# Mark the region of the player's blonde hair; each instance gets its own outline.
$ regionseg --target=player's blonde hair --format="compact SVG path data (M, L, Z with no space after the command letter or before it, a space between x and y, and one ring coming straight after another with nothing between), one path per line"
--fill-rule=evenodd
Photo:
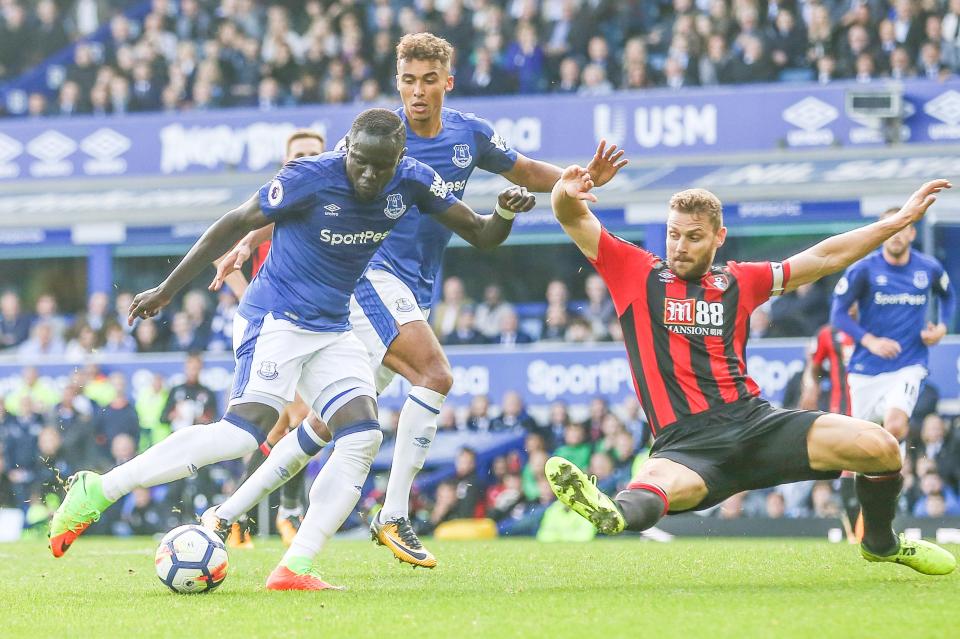
M453 52L453 47L447 40L428 32L404 35L397 44L396 53L398 66L402 60L415 60L438 61L446 70L450 69Z
M718 197L706 189L698 188L683 190L673 195L669 202L670 209L681 213L692 214L702 214L708 217L715 231L720 229L723 225L722 205Z
M294 131L287 137L285 145L285 152L289 154L291 144L296 140L301 139L315 139L319 141L321 145L325 147L326 140L323 134L318 131L310 129L298 129Z

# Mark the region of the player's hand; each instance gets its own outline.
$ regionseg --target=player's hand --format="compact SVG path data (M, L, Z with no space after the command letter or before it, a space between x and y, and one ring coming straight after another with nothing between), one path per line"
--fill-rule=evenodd
M128 320L128 325L132 326L135 319L146 319L154 317L159 313L159 311L171 301L171 296L163 290L162 285L137 294L134 298L129 309Z
M536 203L535 195L529 192L525 187L519 186L512 186L501 191L498 196L498 205L502 208L518 213L526 212L532 209Z
M937 344L947 334L947 328L945 324L941 323L935 325L931 322L928 322L925 329L921 330L921 339L925 345L930 346Z
M901 351L901 346L897 341L887 338L875 336L871 334L866 334L860 342L869 351L873 354L884 359L894 359Z
M586 168L586 170L593 179L595 186L600 187L609 182L618 172L622 168L628 164L628 160L623 158L624 150L618 149L616 145L611 145L606 149L606 140L602 139L599 144L596 153Z
M584 201L597 202L598 198L590 192L595 185L594 181L588 171L578 165L570 165L562 172L559 184L563 194L570 198Z
M209 291L219 291L222 287L226 277L231 273L239 270L242 266L250 257L252 250L250 246L245 242L241 241L228 253L221 259L217 265L217 271L214 278L208 287Z
M926 183L917 190L912 195L902 207L898 215L902 216L907 225L915 223L921 220L930 206L936 201L936 194L940 192L944 189L952 188L952 184L946 179L938 179Z

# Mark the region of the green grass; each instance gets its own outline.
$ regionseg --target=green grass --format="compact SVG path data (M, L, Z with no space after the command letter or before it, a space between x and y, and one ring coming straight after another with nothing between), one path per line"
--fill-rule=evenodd
M433 572L399 565L386 550L362 541L335 541L323 554L324 578L349 587L348 592L282 593L264 591L262 583L282 552L279 542L259 543L255 551L232 550L229 576L219 590L208 595L174 595L156 579L152 560L155 542L147 538L129 539L84 538L62 559L54 560L40 541L0 545L0 637L100 638L207 637L245 639L249 637L444 638L488 637L721 638L910 639L960 637L960 574L928 578L901 566L865 563L852 546L805 540L694 540L660 544L633 539L601 540L586 544L543 545L531 540L428 543L441 562Z

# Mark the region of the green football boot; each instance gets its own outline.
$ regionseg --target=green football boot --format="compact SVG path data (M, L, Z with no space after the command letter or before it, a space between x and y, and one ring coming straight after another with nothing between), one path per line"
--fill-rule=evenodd
M876 555L865 548L863 544L860 545L860 552L864 559L871 562L890 562L907 566L925 575L945 575L950 573L955 569L957 562L956 557L945 549L933 543L921 540L911 541L907 540L904 534L899 533L899 547L895 553L888 555Z
M91 471L81 471L70 477L67 483L67 493L63 502L54 513L49 533L50 547L54 557L62 557L76 539L93 523L99 520L101 513L113 503L103 495L100 475Z
M545 470L546 477L553 491L561 502L580 515L593 523L599 532L609 535L619 534L624 530L626 523L620 508L613 500L598 489L594 478L590 478L573 463L561 457L552 457L546 461Z

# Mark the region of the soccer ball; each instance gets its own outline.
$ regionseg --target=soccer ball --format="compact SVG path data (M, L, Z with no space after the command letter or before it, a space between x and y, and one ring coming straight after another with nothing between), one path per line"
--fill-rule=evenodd
M225 579L228 567L228 559L225 546L215 534L198 525L182 525L168 532L161 541L155 555L155 561L158 578L173 591L179 593L193 593L208 592L217 588Z

